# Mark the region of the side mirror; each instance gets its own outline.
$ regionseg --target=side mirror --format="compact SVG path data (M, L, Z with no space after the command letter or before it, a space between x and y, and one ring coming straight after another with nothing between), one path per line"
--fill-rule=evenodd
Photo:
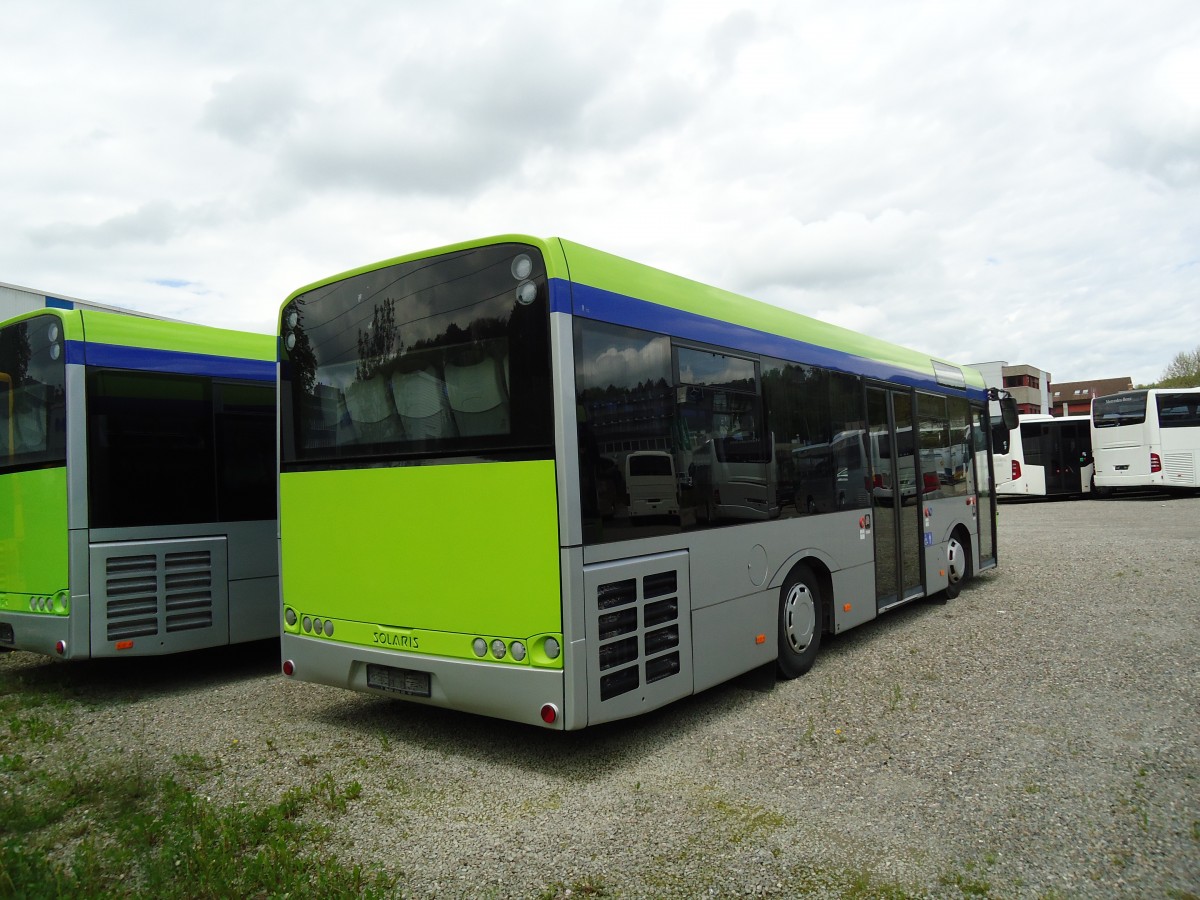
M1001 414L1004 425L1009 431L1015 430L1019 425L1019 420L1017 407L1015 399L1010 396L999 400Z

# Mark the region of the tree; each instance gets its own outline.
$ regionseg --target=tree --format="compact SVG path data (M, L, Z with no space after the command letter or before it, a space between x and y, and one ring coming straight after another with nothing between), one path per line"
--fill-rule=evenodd
M1192 352L1182 351L1175 356L1163 372L1158 387L1187 387L1200 386L1200 345Z

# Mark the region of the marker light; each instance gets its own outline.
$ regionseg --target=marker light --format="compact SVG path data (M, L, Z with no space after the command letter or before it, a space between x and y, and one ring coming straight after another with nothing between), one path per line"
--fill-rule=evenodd
M482 638L476 638L473 642L473 650L476 656L481 658L486 655L488 647L487 642Z
M294 675L295 669L294 661L289 659L282 662L282 670L284 675L289 677Z
M514 258L511 265L511 270L513 277L520 281L528 278L532 271L533 265L531 258L525 254L521 254Z
M544 704L540 711L540 715L543 721L547 724L554 724L557 720L559 712L556 706L551 703Z
M547 638L544 644L544 652L549 659L557 659L560 652L560 647L559 642L553 637Z
M59 640L55 645L55 650L57 654L61 656L65 655L66 650L67 646L65 640Z
M526 649L523 643L519 641L514 641L511 646L510 650L513 659L517 661L522 661L526 655Z
M134 644L133 640L122 640L115 643L115 649L118 651L128 650L133 648Z
M522 305L529 305L536 299L537 293L537 286L531 281L524 281L516 288L516 300Z

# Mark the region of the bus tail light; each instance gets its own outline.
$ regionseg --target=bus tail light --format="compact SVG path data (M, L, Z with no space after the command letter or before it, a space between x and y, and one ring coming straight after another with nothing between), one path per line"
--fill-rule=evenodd
M1151 473L1158 473L1162 471L1162 464L1159 454L1151 452L1150 457L1150 469Z
M1014 458L1011 463L1012 480L1016 481L1021 478L1021 469L1020 462Z
M288 659L283 661L282 666L282 670L284 675L289 677L294 675L295 669L294 661Z

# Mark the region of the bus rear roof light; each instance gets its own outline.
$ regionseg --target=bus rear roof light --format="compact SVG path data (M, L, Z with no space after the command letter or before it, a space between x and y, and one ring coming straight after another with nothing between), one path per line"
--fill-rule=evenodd
M553 724L558 720L559 711L556 705L552 703L548 703L543 705L540 711L541 719L547 724Z

